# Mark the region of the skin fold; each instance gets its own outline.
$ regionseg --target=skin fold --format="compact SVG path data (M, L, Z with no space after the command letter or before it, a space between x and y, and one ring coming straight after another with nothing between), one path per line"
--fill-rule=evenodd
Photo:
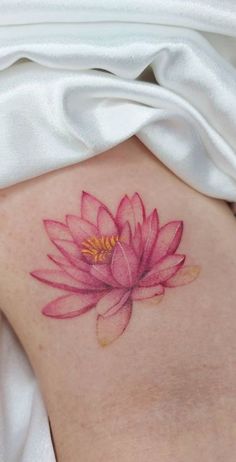
M0 304L3 315L7 318L22 343L37 376L48 411L58 462L146 462L152 460L167 462L234 462L236 449L236 369L235 365L236 349L235 339L236 257L235 219L225 203L202 195L183 183L168 170L134 137L109 151L75 166L59 170L15 186L0 192ZM142 198L149 213L157 207L161 224L184 220L184 232L177 253L185 256L189 266L200 265L201 271L192 284L167 289L161 304L146 300L134 300L132 318L124 333L104 349L99 343L96 334L96 310L92 309L80 316L67 319L56 319L42 315L42 309L52 300L63 295L58 288L41 283L28 273L41 268L48 268L47 255L52 253L52 243L44 229L43 218L64 222L66 214L79 215L82 190L88 191L105 203L114 214L121 197L127 194L131 197L137 190Z

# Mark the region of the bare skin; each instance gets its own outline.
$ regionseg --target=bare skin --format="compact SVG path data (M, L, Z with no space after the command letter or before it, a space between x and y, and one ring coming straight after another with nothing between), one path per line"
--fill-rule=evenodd
M225 203L205 197L184 184L155 159L135 137L105 153L78 165L54 172L0 192L1 261L0 268L0 302L2 310L22 343L38 378L48 411L59 462L98 462L108 460L112 462L143 462L154 460L165 462L214 462L234 462L236 449L236 370L235 366L236 348L235 336L236 320L235 304L236 292L236 257L235 219ZM113 210L122 195L139 191L150 209L157 206L162 223L183 218L186 227L180 249L189 256L189 264L201 264L201 274L194 283L168 292L161 304L144 303L135 307L131 323L124 334L115 343L104 349L98 345L94 329L95 315L93 310L80 317L63 321L46 318L41 313L41 308L59 293L57 289L42 285L29 276L29 272L38 267L45 267L46 255L53 250L42 225L43 217L62 221L67 213L76 214L79 208L81 190L87 190L99 197Z

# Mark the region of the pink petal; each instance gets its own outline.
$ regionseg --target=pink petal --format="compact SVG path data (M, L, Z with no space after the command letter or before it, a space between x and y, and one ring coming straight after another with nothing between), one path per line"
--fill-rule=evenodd
M131 200L132 205L134 212L136 225L136 227L138 223L142 224L145 218L145 210L144 205L140 196L136 191Z
M121 230L127 221L130 225L130 226L132 234L134 233L135 229L135 217L134 212L131 201L130 200L126 194L121 200L117 210L116 218L116 222Z
M157 211L155 208L153 211L144 223L142 229L143 251L142 259L140 267L140 272L144 271L151 253L154 245L156 241L158 233L158 216Z
M53 255L49 254L48 256L50 260L54 262L56 264L61 267L71 265L73 268L74 266L83 271L88 272L90 271L90 265L86 263L82 260L76 259L76 265L72 263L69 259L63 256L59 255Z
M138 256L140 256L142 252L143 248L142 243L142 236L141 227L140 223L138 223L134 236L132 240L132 244L135 251Z
M169 255L164 258L159 262L140 280L139 285L144 287L157 285L165 281L174 275L180 268L183 264L186 256L174 254L176 255Z
M79 245L85 240L98 235L98 232L97 227L85 220L79 217L73 215L69 215L65 218L67 218L67 223L71 233L76 243Z
M97 336L99 344L104 347L110 344L114 341L121 335L122 335L126 328L130 320L132 312L132 303L129 299L114 315L105 317L98 315L97 320Z
M95 306L101 294L93 293L85 293L83 294L76 294L78 295L72 294L63 296L52 301L43 308L42 313L47 316L59 319L71 318L82 315Z
M114 314L122 307L129 297L130 293L127 289L119 288L115 289L112 289L101 298L100 299L97 304L96 307L97 312L104 317L109 316Z
M126 244L130 244L131 238L131 230L130 226L128 222L127 221L123 227L122 226L121 232L119 238L121 242L125 242Z
M37 270L30 273L33 277L42 282L55 288L59 288L64 290L76 292L83 290L94 290L94 288L87 285L81 282L77 281L63 271L57 270Z
M81 206L81 215L83 219L88 221L96 226L97 226L97 221L98 213L99 209L101 206L106 209L107 207L100 201L92 195L84 191L83 191L82 195Z
M131 295L132 300L143 300L151 298L157 296L163 295L164 293L164 289L162 285L160 284L155 286L149 287L135 287L132 292L132 297Z
M178 272L164 283L165 286L170 288L188 284L195 280L198 276L200 272L200 267L198 266L185 266L181 268L180 268Z
M114 249L111 265L111 270L114 277L118 283L125 287L131 287L135 282L137 277L138 263L138 259L132 247L124 243L118 242L117 243Z
M60 252L67 258L69 262L78 267L85 270L89 265L82 260L81 258L81 254L78 245L73 242L72 242L65 240L54 240L53 242Z
M73 266L65 265L61 265L62 269L74 279L79 282L86 284L87 287L90 287L90 290L94 290L94 288L100 289L105 287L104 283L103 283L96 278L94 277L88 272L83 271Z
M100 235L105 236L117 236L118 234L118 229L112 215L106 208L102 207L100 207L98 213L97 224L99 231Z
M103 282L109 286L116 287L120 286L120 284L116 281L112 275L110 265L104 264L99 264L95 265L91 265L90 268L90 272L94 277Z
M160 229L158 237L152 253L150 264L152 265L158 262L162 258L167 255L173 254L178 247L181 240L183 229L183 221L174 221L168 223Z
M64 224L58 221L50 220L44 220L44 223L46 231L48 235L51 240L58 239L64 239L73 241L72 240L72 236L67 226Z

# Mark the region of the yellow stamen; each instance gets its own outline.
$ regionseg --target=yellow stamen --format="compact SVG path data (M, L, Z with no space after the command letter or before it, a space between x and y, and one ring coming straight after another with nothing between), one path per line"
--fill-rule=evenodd
M84 256L88 258L90 262L95 263L103 263L109 260L111 256L112 251L114 247L119 240L119 236L103 236L99 237L93 236L82 242L82 247L81 252Z

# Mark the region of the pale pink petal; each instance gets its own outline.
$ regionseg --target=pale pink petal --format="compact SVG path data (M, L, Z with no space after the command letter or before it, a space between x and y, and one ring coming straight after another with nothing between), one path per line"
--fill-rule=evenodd
M42 282L53 287L63 289L63 290L77 292L83 290L94 290L94 288L87 285L81 282L77 281L63 271L57 270L37 270L30 273L33 277Z
M132 290L132 294L131 296L132 300L143 300L151 298L157 296L163 295L164 293L164 289L162 285L160 284L155 286L149 287L136 287Z
M62 239L71 240L72 242L73 239L68 227L64 224L58 221L50 220L44 220L44 224L46 231L48 235L51 240L58 239Z
M81 255L81 253L79 247L73 242L72 242L65 240L54 240L53 242L60 252L67 258L70 263L76 266L81 269L88 270L88 264L82 260Z
M124 243L117 242L113 253L111 265L111 269L113 276L116 280L120 284L125 287L131 287L134 283L136 281L138 268L138 259L132 247Z
M158 232L158 216L157 211L155 208L152 213L150 215L145 221L142 228L143 253L140 268L140 272L142 273L145 269L152 251L153 247L155 244L157 238Z
M98 235L98 231L96 226L85 220L79 217L72 215L67 215L66 220L67 218L67 223L71 233L76 243L79 245L85 240Z
M175 254L177 255L169 255L164 258L159 262L139 281L139 285L143 287L144 286L146 287L156 285L165 281L174 275L180 269L184 262L185 256Z
M152 265L158 262L162 258L167 255L173 254L177 249L181 240L182 235L183 231L183 221L173 221L168 223L160 229L157 240L152 253L150 264Z
M114 315L105 317L98 315L97 320L97 336L99 344L104 347L110 344L114 341L121 335L122 335L126 328L130 320L132 312L132 303L129 299Z
M64 266L70 266L75 267L83 271L88 272L90 271L90 265L82 260L78 259L76 259L76 265L72 263L69 259L61 255L53 255L49 254L48 256L50 260L51 260L56 264L61 267Z
M92 290L96 289L94 288L100 289L105 287L105 284L100 281L96 278L92 276L90 272L86 272L79 269L74 266L62 265L62 269L74 279L79 282L83 283Z
M118 234L118 229L112 215L106 208L102 207L100 207L98 213L97 225L101 236L117 236Z
M106 264L99 264L95 265L90 265L90 271L91 275L98 279L98 280L104 282L107 286L117 287L121 285L116 281L112 275L110 265Z
M200 266L185 266L181 268L180 268L178 272L164 283L165 286L170 288L188 284L195 280L198 276L200 272Z
M127 221L130 225L130 226L132 234L134 234L135 228L135 217L134 212L131 201L130 200L126 194L121 200L117 210L116 218L116 222L121 230Z
M72 294L63 296L54 300L49 303L43 308L42 313L46 316L61 319L71 318L82 315L95 306L97 302L101 296L101 294L93 293L85 293L81 294Z
M83 219L88 221L96 226L97 226L97 221L98 213L99 209L101 206L107 209L107 207L100 201L92 195L84 191L83 191L82 195L81 206L81 216Z
M130 293L130 291L126 289L122 288L117 288L111 290L102 297L98 302L96 306L96 311L97 309L98 314L105 316L109 316L114 314L122 307L129 297Z
M142 236L141 227L140 223L138 223L134 236L132 240L132 244L135 251L138 256L140 256L142 252L143 248L142 241Z
M121 242L125 242L126 244L130 244L131 240L131 230L130 226L128 222L127 221L123 227L122 226L121 232L119 238L119 239Z
M136 227L138 223L142 224L145 218L145 210L144 205L140 196L136 191L131 200L132 206L134 211L135 219Z

